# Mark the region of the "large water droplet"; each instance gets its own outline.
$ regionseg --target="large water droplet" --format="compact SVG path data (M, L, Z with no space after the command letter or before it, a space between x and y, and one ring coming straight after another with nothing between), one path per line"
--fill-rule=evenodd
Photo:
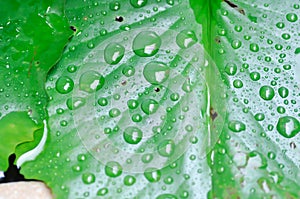
M259 91L260 97L265 100L272 100L275 95L275 92L273 88L269 86L262 86Z
M97 72L95 71L88 71L84 73L83 73L80 78L79 82L79 86L80 90L82 90L86 92L91 93L95 91L97 91L103 87L105 81L104 77Z
M135 8L140 8L146 5L147 4L147 0L130 0L130 4Z
M105 172L107 176L115 178L113 177L117 177L121 175L123 171L123 169L119 163L114 161L110 161L112 162L108 162L105 167Z
M289 90L285 87L280 87L278 90L279 95L283 98L286 98L289 94Z
M144 113L148 115L155 113L159 107L159 106L158 102L152 99L147 99L143 101L141 105L141 108Z
M230 121L228 125L228 127L231 131L236 132L240 132L245 130L246 129L246 125L243 123L239 121L233 120L234 121Z
M86 173L82 175L82 181L86 184L90 184L94 183L96 178L94 174L90 173Z
M144 175L148 181L153 183L154 182L158 182L160 180L161 176L161 171L156 169L157 168L148 168L144 171Z
M184 30L180 32L176 37L176 42L179 47L183 49L186 49L192 46L198 41L196 36L194 32L190 30Z
M150 83L155 85L160 84L164 82L168 79L169 75L169 67L165 64L161 62L151 62L147 64L146 64L143 71L143 74L146 80Z
M123 135L124 140L128 143L131 144L137 144L142 140L143 134L143 133L139 128L135 127L127 127L124 132Z
M290 22L296 22L298 20L298 16L294 13L289 13L286 15L286 19Z
M161 156L168 157L172 155L174 153L175 149L175 144L173 140L167 140L163 141L163 142L159 144L158 148L158 152Z
M56 89L59 93L64 94L66 94L72 91L74 87L74 83L72 79L66 76L63 76L59 78L58 79L56 82Z
M236 74L237 70L237 65L233 63L228 63L227 65L226 63L225 70L225 71L227 74L232 76Z
M104 57L105 61L109 64L114 65L119 63L123 57L125 52L125 48L121 45L117 43L111 43L107 45L104 51Z
M141 57L149 57L155 55L158 51L161 45L161 39L155 32L151 31L142 31L144 32L140 32L134 39L133 44L133 50L135 54Z
M291 138L297 135L300 131L300 125L299 121L295 118L290 116L286 116L279 118L279 119L276 127L278 132L283 136L286 138Z
M71 110L74 110L79 108L85 105L85 99L80 97L72 97L74 98L70 98L68 99L66 105L67 103L67 107Z
M128 176L125 176L124 181L124 185L129 186L133 185L136 181L135 177L130 175L126 175Z
M259 51L259 47L258 44L252 43L250 45L250 50L253 52L258 52Z
M233 49L237 49L241 47L242 43L240 40L233 40L231 44L231 45Z

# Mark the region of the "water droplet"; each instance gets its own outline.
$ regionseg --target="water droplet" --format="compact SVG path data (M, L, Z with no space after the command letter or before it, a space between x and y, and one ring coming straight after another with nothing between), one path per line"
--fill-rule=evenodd
M231 131L236 132L240 132L245 130L246 129L246 125L243 123L239 121L233 120L234 121L230 121L228 125L228 127Z
M169 67L165 64L161 62L158 62L154 61L145 65L143 72L143 74L146 80L150 83L155 85L160 84L164 82L168 79L169 75Z
M262 86L259 91L260 97L265 100L272 100L275 95L275 92L273 88L269 86Z
M108 162L105 167L105 174L110 177L114 177L113 178L117 177L121 175L123 171L123 169L119 163L114 161L110 161L112 162Z
M105 81L104 77L97 72L95 71L88 71L84 73L83 73L80 78L79 82L79 86L80 90L90 93L97 91L103 87Z
M141 57L149 57L155 55L158 51L161 45L161 39L155 32L151 31L142 31L144 32L140 32L134 39L133 44L133 50L135 54Z
M102 97L103 98L99 98L98 101L97 101L100 106L106 106L108 104L108 100L106 98Z
M176 37L176 42L179 47L183 49L186 49L192 46L198 41L196 36L194 32L190 30L184 30L180 32Z
M109 116L112 118L118 117L121 113L119 109L115 108L113 108L109 110Z
M141 122L142 120L142 116L139 114L133 114L132 117L132 121L135 122Z
M128 176L125 176L124 181L124 185L129 186L133 185L136 181L135 177L130 175L126 175Z
M162 194L157 197L155 198L158 199L177 199L179 198L175 195L171 194Z
M233 81L233 86L236 88L242 88L243 86L243 82L240 80L238 79Z
M290 34L286 33L283 33L282 36L283 39L288 40L291 38Z
M258 81L260 78L260 73L256 72L251 72L250 75L251 80L256 81Z
M161 176L161 171L156 169L157 168L148 168L144 171L144 175L147 180L152 183L157 182L160 180Z
M119 2L115 1L113 3L112 1L109 5L110 10L115 11L119 10L121 6Z
M280 87L278 90L279 95L283 98L286 98L289 94L289 90L285 87Z
M167 140L163 141L163 142L159 144L158 148L158 152L161 156L168 157L172 155L174 153L175 149L175 144L173 140Z
M106 188L102 188L98 190L97 195L99 196L103 196L107 194L108 193L108 189Z
M276 154L272 152L268 152L267 156L269 156L267 157L273 160L276 158Z
M259 47L258 44L252 43L250 45L250 50L253 52L258 52L259 51Z
M300 48L298 48L300 47L296 48L294 53L297 54L299 54L300 52Z
M233 63L230 63L226 64L225 68L225 72L229 75L232 76L236 74L237 70L237 65Z
M72 97L74 98L69 98L66 103L68 108L71 110L74 110L79 108L85 105L85 99L80 97Z
M177 93L173 93L170 95L170 99L173 101L178 101L180 97L181 96Z
M87 184L91 184L94 183L96 178L94 174L90 173L85 173L82 175L82 179L83 183Z
M281 22L278 22L276 25L277 28L282 29L285 27L285 24Z
M278 132L283 136L286 138L291 138L297 135L300 131L300 125L299 121L295 118L290 116L286 116L279 118L279 119L276 127Z
M294 13L289 13L286 15L286 19L290 22L296 22L298 20L298 16Z
M139 128L135 127L127 127L124 132L123 135L124 140L128 143L131 144L137 144L142 140L143 134L143 133Z
M262 113L258 113L254 116L255 120L259 121L263 121L265 119L265 115Z
M159 106L158 102L152 99L147 99L143 101L141 105L141 108L144 113L148 115L155 113L159 107Z
M133 76L135 73L135 69L131 66L127 66L123 68L122 73L124 75L127 77Z
M147 4L147 0L130 0L130 4L135 8L140 8L146 5Z
M117 43L111 43L107 45L104 51L104 58L106 62L107 63L113 65L118 64L124 56L125 50L125 48L121 45Z
M72 91L74 87L74 83L72 79L66 76L63 76L59 78L58 79L56 82L56 89L59 93L64 94L66 94Z
M77 71L77 67L75 65L71 65L67 67L68 72L73 73Z
M138 101L133 99L131 99L127 101L127 104L128 108L132 109L136 109L139 105Z
M241 47L242 43L240 40L233 40L231 44L231 45L233 49L237 49Z
M141 158L143 163L148 163L152 161L153 159L153 155L151 154L145 154L141 157L143 158Z

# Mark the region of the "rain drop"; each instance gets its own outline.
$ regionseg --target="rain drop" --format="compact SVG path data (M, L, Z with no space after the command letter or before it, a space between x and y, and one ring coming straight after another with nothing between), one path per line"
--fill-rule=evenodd
M104 51L104 58L106 62L107 63L113 65L118 64L124 56L125 50L125 48L121 45L117 43L111 43L107 45Z
M299 121L295 118L290 116L286 116L279 118L276 128L279 133L284 137L287 138L291 138L295 136L299 133L300 129L300 125Z
M97 72L95 71L88 71L84 73L83 73L80 78L79 82L79 86L80 90L90 93L97 91L103 87L105 81L104 77Z
M183 49L186 49L192 46L198 41L196 36L194 32L190 30L184 30L180 32L176 37L176 42L179 47Z
M135 127L127 127L124 132L123 135L124 140L128 143L131 144L137 144L142 140L143 134L143 133L139 128Z
M155 85L160 84L164 82L168 79L169 75L169 67L165 64L161 62L151 62L147 64L146 64L143 71L143 74L146 80L150 83Z
M151 31L142 31L144 32L140 32L134 39L133 44L133 50L135 54L141 57L149 57L155 55L158 51L161 45L161 39L155 32Z

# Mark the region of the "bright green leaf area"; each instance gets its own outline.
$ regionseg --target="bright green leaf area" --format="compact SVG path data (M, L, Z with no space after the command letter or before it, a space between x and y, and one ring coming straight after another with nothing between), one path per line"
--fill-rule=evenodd
M65 11L70 24L76 28L76 32L54 69L48 74L46 86L50 101L47 108L50 134L44 150L35 160L24 164L21 171L26 177L42 180L48 184L57 198L220 198L299 198L299 164L300 160L299 85L299 32L300 2L288 1L255 0L215 1L188 0L177 1L167 0L85 1L66 1Z
M0 125L1 139L0 143L2 148L7 148L8 151L1 151L1 165L0 170L6 170L8 165L8 156L15 151L15 145L25 142L29 142L28 137L33 138L34 129L42 128L42 122L47 116L47 111L46 109L48 98L45 88L45 83L47 74L60 57L64 47L72 34L64 14L63 9L64 2L60 1L31 1L27 0L23 1L11 0L13 1L1 1L0 6L1 19L0 20L0 101L1 105L0 110L0 122L4 125ZM14 133L6 128L12 124L16 125ZM29 145L24 148L24 152L30 149ZM18 135L14 143L11 139ZM34 121L35 128L32 127ZM10 138L10 142L5 141Z

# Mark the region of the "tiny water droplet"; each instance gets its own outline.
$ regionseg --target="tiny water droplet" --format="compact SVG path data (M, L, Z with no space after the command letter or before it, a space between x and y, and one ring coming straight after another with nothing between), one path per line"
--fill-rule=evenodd
M120 9L121 5L119 2L115 1L113 3L112 1L109 5L109 9L113 11L116 11Z
M130 4L135 8L139 8L143 7L147 4L147 0L130 0Z

